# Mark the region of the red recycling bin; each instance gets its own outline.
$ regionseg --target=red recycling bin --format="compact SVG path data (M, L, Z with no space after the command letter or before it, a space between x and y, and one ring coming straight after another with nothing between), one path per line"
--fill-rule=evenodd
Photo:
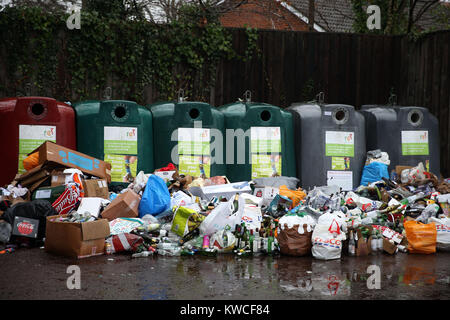
M12 182L16 174L25 172L22 162L30 152L46 141L51 141L68 148L76 150L75 113L72 107L66 104L47 97L16 97L0 99L0 134L2 159L0 169L0 186L4 186Z

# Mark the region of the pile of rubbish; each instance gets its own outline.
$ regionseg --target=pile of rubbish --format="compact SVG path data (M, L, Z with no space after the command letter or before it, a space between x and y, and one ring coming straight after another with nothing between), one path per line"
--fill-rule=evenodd
M427 254L450 249L450 179L440 179L425 170L422 163L387 174L386 154L376 151L369 153L362 179L363 183L355 190L345 191L337 186L319 186L307 191L301 188L301 181L293 177L276 176L232 183L224 176L210 177L194 177L180 174L173 163L152 173L141 172L126 186L119 188L109 185L108 177L99 176L69 163L50 166L51 162L37 169L46 171L47 187L44 179L23 184L24 176L18 176L9 186L0 189L0 242L6 246L2 253L12 252L20 247L44 246L47 252L79 258L105 254L128 254L133 258L157 255L170 256L215 256L219 254L234 254L238 256L273 255L308 256L324 260L341 258L342 254L360 256L384 252L388 254L403 252Z

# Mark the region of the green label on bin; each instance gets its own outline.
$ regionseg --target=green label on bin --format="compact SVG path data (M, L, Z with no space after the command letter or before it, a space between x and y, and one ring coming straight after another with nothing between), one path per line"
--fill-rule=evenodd
M428 131L401 131L402 151L402 155L429 155Z
M210 157L206 156L183 155L179 155L179 170L181 174L190 175L196 177L200 177L203 173L206 177L210 177Z
M197 177L201 176L203 174L208 178L210 175L210 138L211 140L210 129L204 128L178 128L178 144L179 166L180 174L186 174Z
M129 178L134 178L137 174L137 164L138 160L137 156L123 155L109 154L105 154L104 159L105 162L109 162L111 165L111 181L116 182L129 182Z
M350 158L348 157L333 157L331 158L332 164L331 166L332 170L349 170L350 168Z
M281 149L281 131L280 127L251 127L250 146L250 150L252 154L252 172L251 174L253 179L261 177L269 177L277 174L282 175L281 170L282 170Z
M282 165L282 160L280 154L252 154L252 179L263 177L270 177L275 174L281 175Z
M325 144L326 148L325 153L326 156L337 157L354 157L354 132L332 131L325 131Z
M110 154L133 155L137 155L138 151L137 146L138 141L137 136L138 129L135 127L104 127L104 154Z
M18 157L18 174L22 174L26 172L25 168L24 170L23 161L26 157L27 158L28 155L26 154L19 154Z

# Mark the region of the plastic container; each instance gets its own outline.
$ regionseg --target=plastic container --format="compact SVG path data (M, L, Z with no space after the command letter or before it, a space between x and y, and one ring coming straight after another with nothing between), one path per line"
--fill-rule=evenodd
M10 98L0 99L0 136L2 140L2 168L0 171L0 185L9 184L14 178L16 174L25 172L22 161L26 158L29 153L38 147L44 142L48 140L71 149L76 149L75 114L71 106L51 98L43 97L16 97Z
M178 102L161 102L147 106L153 116L154 148L156 150L154 158L155 169L165 167L170 163L177 165L180 174L190 175L195 177L199 177L203 175L207 177L226 175L226 168L224 162L223 139L224 135L224 118L223 114L208 104L201 102L190 102L184 101L181 96Z
M388 153L390 160L389 172L394 170L396 165L407 166L417 166L419 162L422 162L427 171L433 173L439 177L440 173L440 157L439 124L438 119L430 113L428 109L422 107L406 106L388 106L364 105L359 112L365 117L366 122L367 150L379 149Z
M273 105L262 103L251 102L248 94L244 102L239 101L217 108L224 114L226 131L225 144L225 157L227 177L231 182L247 181L263 177L270 177L274 175L296 177L293 122L291 113Z
M311 189L315 186L334 185L338 186L345 190L351 190L358 187L366 154L364 117L355 111L354 106L339 104L295 104L287 109L294 115L295 148L296 152L297 173L301 186L306 189Z
M111 174L112 184L128 184L141 170L145 173L153 173L154 169L153 160L153 141L152 114L144 107L139 105L135 102L122 100L107 100L103 101L85 101L74 104L77 122L77 141L78 151L111 163L112 167Z

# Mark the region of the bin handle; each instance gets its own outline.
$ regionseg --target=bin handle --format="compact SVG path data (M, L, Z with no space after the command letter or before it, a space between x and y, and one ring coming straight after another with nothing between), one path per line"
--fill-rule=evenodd
M388 100L389 105L393 106L397 105L397 95L393 93L392 92Z
M186 100L185 96L184 95L184 91L183 89L179 89L178 94L178 102L182 102Z
M244 98L246 103L247 103L251 102L252 96L252 94L250 90L246 90L244 94Z
M316 100L319 104L323 104L324 102L324 92L319 92L316 96Z
M112 95L112 88L110 87L106 87L106 88L104 92L104 97L106 100L110 100Z

